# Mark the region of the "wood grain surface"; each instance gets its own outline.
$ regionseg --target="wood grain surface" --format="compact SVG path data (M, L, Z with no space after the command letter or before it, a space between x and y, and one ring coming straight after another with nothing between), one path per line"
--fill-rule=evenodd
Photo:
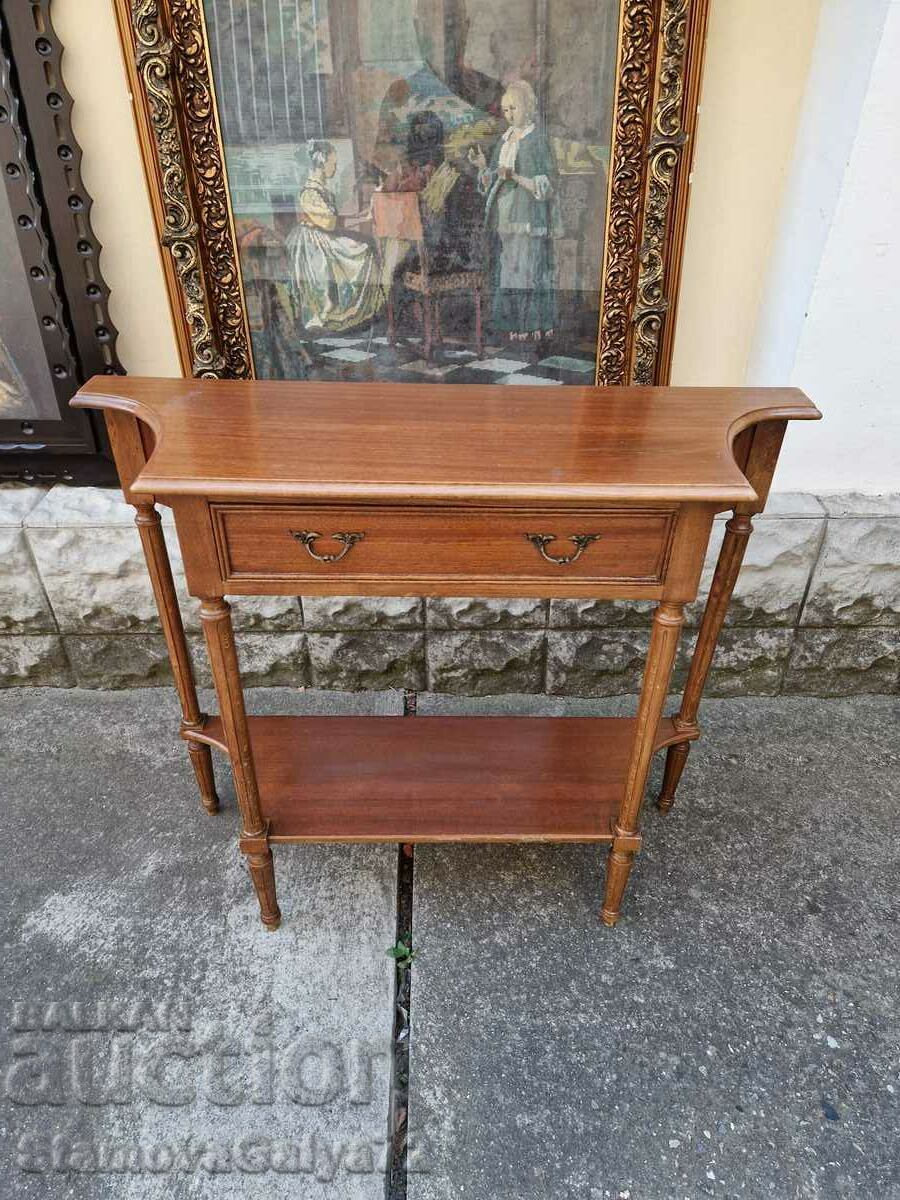
M343 383L176 379L95 376L72 400L73 406L124 410L149 424L156 435L156 447L132 486L134 493L220 497L465 502L698 500L753 503L757 494L734 460L730 444L740 431L761 421L818 418L818 410L798 389L562 387L539 389L492 385L424 385L411 390L391 383Z
M634 733L632 718L447 717L250 717L248 724L263 816L269 821L269 841L608 841L623 791ZM220 718L211 717L198 739L225 751L225 736ZM657 750L677 736L671 721L662 720L652 742Z
M677 510L544 509L469 509L357 506L327 508L322 506L215 504L211 507L222 579L289 578L298 582L331 580L336 584L386 576L450 579L457 575L477 586L479 580L515 578L524 589L534 582L562 582L571 578L661 583ZM555 540L540 548L529 540L528 533L554 535ZM349 547L334 540L334 533L363 535ZM321 534L309 548L296 535L311 532ZM580 534L596 539L579 549L570 539ZM321 561L326 555L344 554L338 561Z

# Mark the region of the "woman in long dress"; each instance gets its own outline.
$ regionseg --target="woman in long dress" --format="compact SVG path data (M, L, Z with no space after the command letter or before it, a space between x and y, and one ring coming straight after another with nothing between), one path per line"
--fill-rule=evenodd
M501 100L502 110L509 127L495 146L489 164L482 148L470 151L470 161L478 168L480 189L485 195L485 227L491 236L492 325L512 341L547 342L554 336L557 317L552 238L558 235L559 225L555 192L555 166L547 139L536 127L537 105L534 90L526 80L510 84Z
M341 332L369 322L384 302L375 253L368 243L338 231L339 220L335 195L329 184L337 169L337 152L328 141L311 140L306 144L312 168L298 198L298 224L288 237L287 246L304 326L311 331L322 330Z

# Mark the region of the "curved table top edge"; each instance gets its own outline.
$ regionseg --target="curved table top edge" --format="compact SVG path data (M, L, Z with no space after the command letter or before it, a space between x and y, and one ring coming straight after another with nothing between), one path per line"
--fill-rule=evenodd
M366 445L339 409L320 418L321 407L338 399L352 403L393 401L410 384L176 379L94 376L72 397L71 407L123 412L149 425L157 445L130 488L134 493L163 496L213 496L224 499L260 498L319 502L504 504L690 501L732 504L756 501L756 493L733 459L732 444L740 432L765 421L818 420L822 414L798 388L608 388L565 386L553 388L541 406L515 386L434 384L414 387L417 406L432 406L436 430L463 420L452 408L477 400L493 413L494 423L483 427L494 435L506 418L513 433L521 429L523 412L541 429L541 418L558 422L571 442L572 431L586 436L607 430L584 420L591 405L601 402L632 435L659 428L677 406L672 429L694 426L707 441L707 481L592 480L564 481L547 478L535 481L519 477L450 479L371 478L364 467L338 478L286 476L267 470L255 473L167 470L163 444L169 423L184 433L194 415L205 430L204 443L209 447L210 400L227 400L226 415L231 423L246 416L246 429L261 435L279 418L301 427L296 406L313 403L311 418L322 430L358 440L357 455L365 454ZM560 424L558 410L563 399L580 410L581 426ZM720 416L716 437L709 434L710 413ZM656 444L654 454L664 463L667 446ZM261 420L258 404L266 404L266 423ZM236 434L225 426L222 432L234 442ZM422 418L410 413L409 429ZM185 403L204 410L192 415Z

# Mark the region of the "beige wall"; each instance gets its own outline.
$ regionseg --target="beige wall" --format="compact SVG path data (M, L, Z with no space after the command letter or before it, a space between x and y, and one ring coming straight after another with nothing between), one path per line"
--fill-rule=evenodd
M819 0L712 0L705 80L697 143L672 378L675 383L737 384L743 382L767 261L777 221L820 5ZM145 185L111 0L53 0L53 20L66 50L63 61L65 80L75 100L75 132L83 148L85 183L94 199L93 224L103 246L102 269L111 289L112 317L119 330L119 357L131 373L175 375L181 372Z
M790 163L821 4L817 0L712 0L703 91L701 101L672 373L672 384L736 385L743 384L767 268L780 213L786 175Z
M91 222L102 247L101 268L111 290L110 315L119 332L117 347L120 360L131 374L181 375L181 369L130 102L127 79L120 48L112 0L53 0L51 19L65 49L62 64L65 82L74 99L73 130L83 150L83 177L93 203Z

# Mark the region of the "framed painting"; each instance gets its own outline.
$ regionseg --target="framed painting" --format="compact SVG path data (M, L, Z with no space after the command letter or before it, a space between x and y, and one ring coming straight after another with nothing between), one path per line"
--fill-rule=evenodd
M663 383L668 377L708 0L377 0L116 0L122 38L133 79L139 126L185 371L203 376L512 383L529 385Z
M99 268L100 247L90 224L91 201L80 175L81 152L70 125L72 103L59 71L62 48L50 24L50 0L35 0L27 4L0 6L0 151L4 175L0 188L0 480L110 482L116 478L102 423L69 408L68 401L82 381L94 373L121 371L115 351L116 334L107 310L108 291Z

